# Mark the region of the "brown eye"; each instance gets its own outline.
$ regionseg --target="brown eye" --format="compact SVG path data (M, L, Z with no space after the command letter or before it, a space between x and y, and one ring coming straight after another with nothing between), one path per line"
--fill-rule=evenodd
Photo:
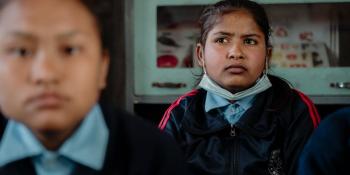
M223 38L219 38L217 41L217 42L222 43L224 43L224 39Z
M214 41L217 43L227 43L228 41L226 38L222 37L218 38Z
M72 56L78 54L80 52L80 48L76 46L67 46L63 47L62 52L65 54L63 55Z
M245 38L247 39L244 39L244 44L252 45L256 45L257 43L257 41L253 39L249 38Z
M16 57L21 58L27 58L32 56L33 55L33 51L31 49L24 47L17 47L10 49L9 53Z

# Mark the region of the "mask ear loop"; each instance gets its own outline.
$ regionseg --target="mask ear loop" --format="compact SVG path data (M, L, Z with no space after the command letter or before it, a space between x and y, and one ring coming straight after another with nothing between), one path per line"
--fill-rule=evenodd
M205 61L203 59L203 71L205 75L207 75L206 66L205 65Z
M203 58L203 69L204 75L208 75L207 74L205 63L205 58Z
M264 75L267 75L268 73L268 59L266 56L265 61L265 68L263 72Z

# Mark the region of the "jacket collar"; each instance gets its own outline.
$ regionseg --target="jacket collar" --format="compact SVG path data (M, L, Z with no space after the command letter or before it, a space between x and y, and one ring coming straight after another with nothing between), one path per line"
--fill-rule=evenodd
M234 102L231 102L224 98L208 91L207 91L206 95L205 104L205 112L208 112L216 108L218 108L226 106L231 104L236 103L245 110L246 110L251 107L251 103L255 95L251 95L241 99Z
M183 121L183 125L184 129L193 134L202 135L213 134L222 130L227 129L231 127L229 123L222 117L217 115L211 111L205 112L205 100L207 96L207 92L203 89L199 89L197 95L193 97L193 98L186 108ZM252 135L260 137L264 137L272 132L272 127L270 126L276 124L276 118L270 117L271 112L267 110L272 102L272 89L274 88L270 88L263 92L256 95L256 98L251 108L246 111L241 118L234 126Z

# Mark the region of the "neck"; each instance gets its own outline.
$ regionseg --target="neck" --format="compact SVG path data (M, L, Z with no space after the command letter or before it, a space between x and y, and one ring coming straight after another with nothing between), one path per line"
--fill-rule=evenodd
M70 137L74 130L75 129L70 129L72 130L58 131L44 131L34 132L34 134L41 143L47 150L54 151L58 150L60 147L64 142L66 140Z

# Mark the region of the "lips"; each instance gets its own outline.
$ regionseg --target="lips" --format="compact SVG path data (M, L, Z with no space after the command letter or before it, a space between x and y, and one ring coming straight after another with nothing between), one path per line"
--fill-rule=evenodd
M234 74L239 74L244 72L248 70L243 66L241 65L230 65L226 67L225 66L225 71L229 71L227 72Z
M45 93L40 93L29 98L27 102L28 104L33 105L34 108L41 109L52 109L61 107L68 99L69 98L61 94L53 92L43 92Z

